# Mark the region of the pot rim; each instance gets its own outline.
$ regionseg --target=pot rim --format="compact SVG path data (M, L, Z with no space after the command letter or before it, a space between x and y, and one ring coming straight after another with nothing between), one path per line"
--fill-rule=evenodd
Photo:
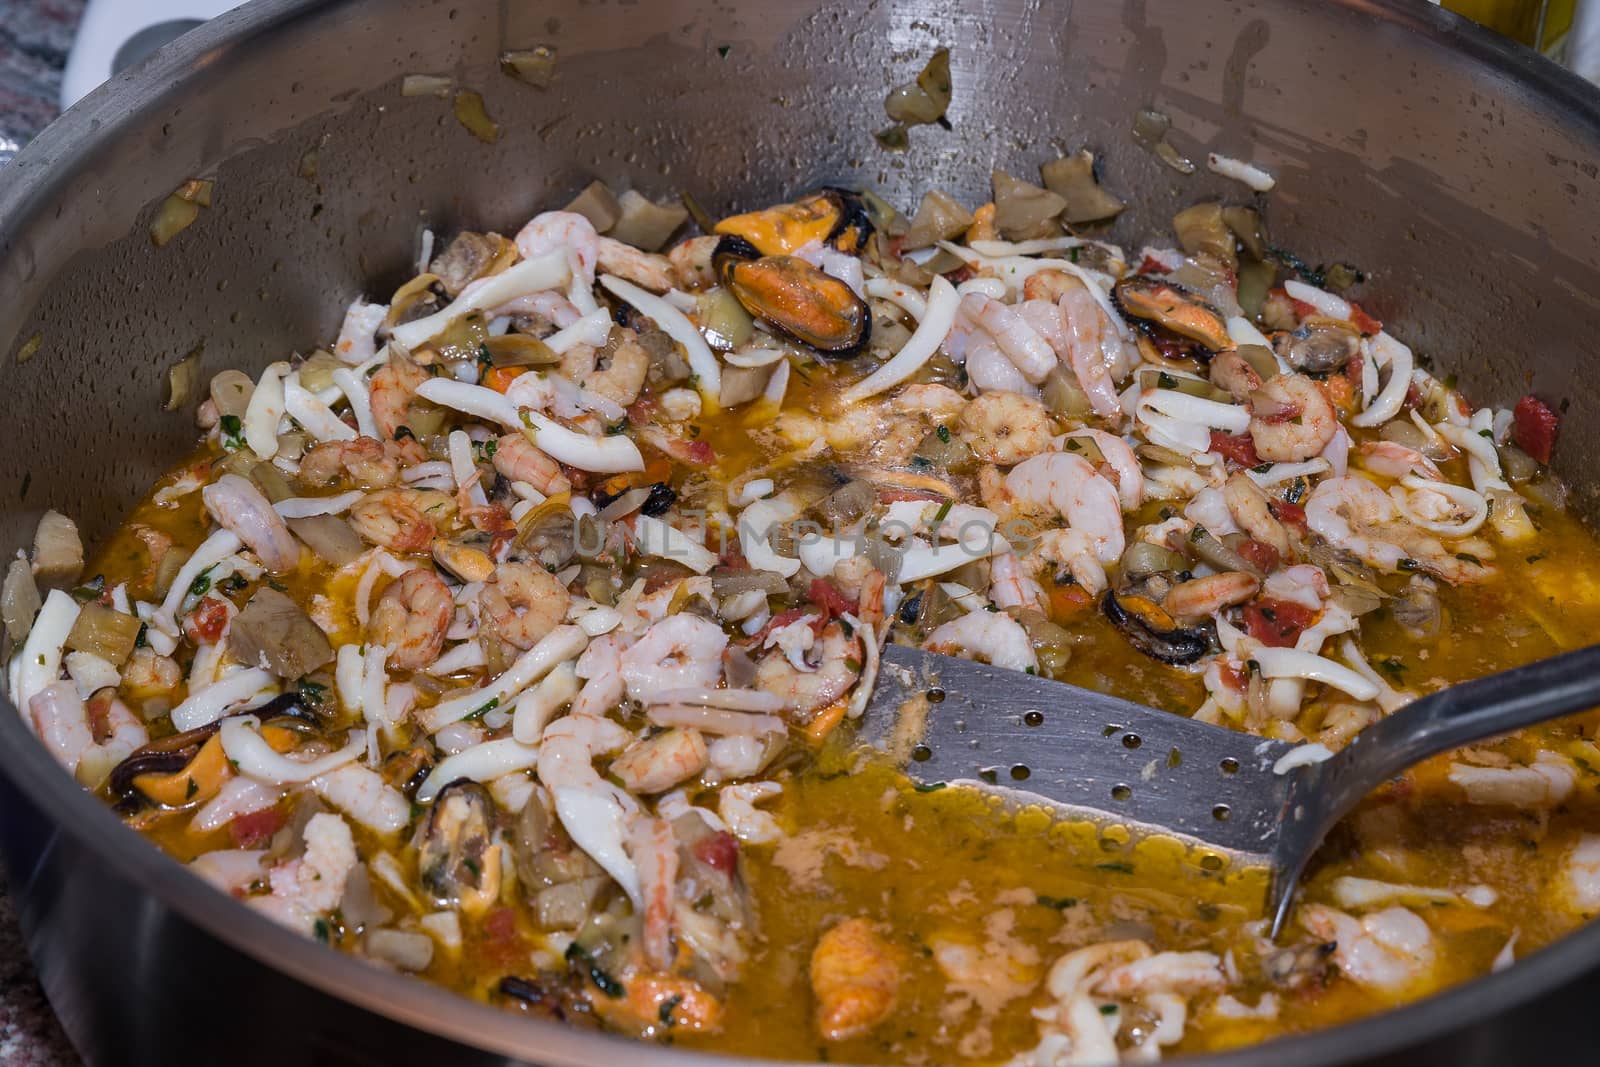
M150 844L60 770L25 726L8 699L0 694L0 751L30 755L0 761L0 771L64 832L114 864L121 873L191 923L246 956L333 997L394 1021L472 1047L557 1067L616 1061L663 1067L770 1062L659 1046L534 1018L518 1017L417 979L380 969L283 928L212 887ZM0 186L0 258L10 254L37 212L78 170L118 138L124 125L158 109L182 90L189 74L225 59L225 53L345 2L340 0L254 0L186 35L90 93L26 145L7 168ZM1195 1067L1275 1067L1288 1061L1315 1067L1402 1048L1439 1035L1466 1020L1479 1020L1503 1012L1581 975L1600 957L1600 923L1591 923L1502 971L1461 984L1416 1002L1350 1023L1228 1052L1182 1058ZM1600 155L1600 90L1533 52L1431 4L1394 0L1331 0L1333 5L1470 58L1587 134Z

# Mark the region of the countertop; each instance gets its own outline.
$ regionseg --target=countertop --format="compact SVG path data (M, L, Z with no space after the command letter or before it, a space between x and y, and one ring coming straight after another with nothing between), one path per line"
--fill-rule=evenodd
M59 79L84 0L0 0L0 154L28 140L55 116ZM0 877L0 1065L7 1067L70 1067L79 1061L59 1026L36 979L5 891L4 879ZM4 168L0 166L0 183L5 180Z

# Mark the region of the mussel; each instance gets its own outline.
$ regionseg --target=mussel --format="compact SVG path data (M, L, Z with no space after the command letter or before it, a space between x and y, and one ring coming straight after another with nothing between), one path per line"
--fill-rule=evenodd
M846 253L857 251L874 230L862 198L852 191L830 187L793 203L786 203L724 219L714 227L715 234L743 238L763 256L788 255L809 244L828 244Z
M1197 662L1210 650L1210 635L1203 628L1184 628L1168 613L1147 597L1131 594L1120 596L1108 589L1102 601L1102 611L1124 636L1141 652L1162 662L1173 665L1185 665Z
M494 804L484 787L468 779L459 779L445 786L439 793L417 833L419 881L439 906L456 906L469 915L483 912L499 897L501 878L501 848L493 840Z
M719 244L712 260L719 279L747 311L821 353L842 356L858 351L870 336L871 313L865 302L843 281L824 272L804 260L791 255L761 255L759 249L741 236L726 236Z
M1304 319L1296 330L1277 334L1272 341L1276 352L1297 371L1318 374L1332 373L1343 369L1360 351L1360 334L1352 324L1339 320L1317 317Z
M1113 296L1119 309L1142 329L1148 332L1160 328L1178 336L1198 343L1211 353L1234 347L1222 315L1190 290L1172 283L1140 275L1123 278L1113 289Z

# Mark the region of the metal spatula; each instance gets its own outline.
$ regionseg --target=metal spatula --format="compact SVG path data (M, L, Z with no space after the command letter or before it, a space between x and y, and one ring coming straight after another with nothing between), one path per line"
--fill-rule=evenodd
M1600 704L1600 644L1462 684L1421 698L1363 731L1345 748L1321 762L1273 770L1294 746L1213 726L1081 688L987 665L893 645L884 650L882 670L863 725L863 739L891 753L916 782L976 785L1147 831L1179 835L1227 854L1234 863L1267 863L1274 874L1268 904L1276 937L1286 917L1296 884L1311 856L1331 827L1373 789L1417 762L1441 752Z

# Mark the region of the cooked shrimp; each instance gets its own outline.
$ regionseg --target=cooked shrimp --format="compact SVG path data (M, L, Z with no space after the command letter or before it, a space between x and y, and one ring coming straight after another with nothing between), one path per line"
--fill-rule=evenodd
M557 249L567 249L576 259L578 270L587 284L593 285L600 252L599 238L592 223L584 216L573 212L549 211L535 216L516 234L515 243L524 260L533 259Z
M1420 568L1452 584L1481 581L1494 572L1475 558L1462 560L1433 536L1404 519L1392 498L1376 485L1359 475L1325 480L1316 487L1304 508L1309 529L1335 547L1346 549L1373 566L1389 571Z
M597 238L597 264L600 271L618 276L654 293L664 293L675 287L674 265L667 256L646 252L620 241L602 236Z
M453 596L442 580L430 570L418 568L405 572L385 589L372 610L368 626L368 639L373 644L390 648L389 663L401 670L420 670L432 664L438 659L454 610Z
M816 1000L816 1023L819 1034L827 1041L840 1041L864 1035L888 1017L894 1008L901 976L891 945L864 918L851 918L836 925L823 934L810 958L810 981Z
M270 894L245 898L247 903L272 919L308 935L312 933L317 920L337 907L343 897L349 874L359 861L350 829L341 816L324 812L312 816L306 825L304 833L306 848L303 855L275 866L268 875Z
M950 387L938 384L914 384L905 385L891 398L890 408L894 413L923 415L935 422L957 418L967 403L967 399Z
M718 791L718 814L731 832L741 843L762 844L775 842L783 836L781 829L772 814L755 808L756 803L781 795L782 784L772 781L740 783L724 786Z
M1251 417L1249 427L1257 455L1267 462L1291 462L1309 459L1326 449L1340 428L1337 413L1318 384L1306 376L1289 373L1271 378L1250 396Z
M295 569L300 559L300 546L265 496L248 479L236 474L226 474L201 491L206 509L217 523L234 534L259 557L263 565L273 574L285 574Z
M1107 357L1109 323L1091 294L1081 286L1063 293L1057 304L1066 315L1070 329L1068 340L1068 361L1080 386L1088 397L1093 411L1106 418L1121 414L1121 404L1117 389L1117 379L1122 368ZM1110 343L1121 343L1112 339Z
M722 678L721 656L728 643L727 635L713 622L693 614L676 614L655 623L646 630L637 642L621 654L619 667L629 693L634 699L644 700L654 693L683 688L715 688Z
M1042 586L1032 578L1014 553L1009 552L991 557L991 581L988 598L998 607L1004 609L1027 607L1037 607L1043 604L1045 595Z
M1396 442L1384 440L1363 442L1357 446L1357 461L1369 471L1398 480L1408 475L1415 474L1428 479L1442 480L1443 476L1434 461L1416 450Z
M1212 358L1209 368L1209 376L1212 383L1227 391L1237 403L1246 403L1254 392L1261 388L1263 380L1257 369L1235 350L1219 352Z
M815 712L839 700L854 686L860 675L860 664L865 662L859 633L847 636L842 626L836 620L827 626L810 650L816 667L797 668L782 648L775 648L758 662L755 686L782 698L797 720L804 722Z
M1038 384L1057 364L1056 354L1049 344L1014 308L983 294L972 292L962 298L959 312L990 336L1002 352L1031 384Z
M30 722L43 745L69 773L77 773L91 787L98 785L114 765L148 742L148 734L143 724L111 690L95 694L86 705L72 682L62 681L46 687L32 697L27 710Z
M495 470L510 481L527 483L540 493L552 495L570 490L571 483L558 463L528 440L524 434L518 432L504 435L498 439L492 461Z
M1049 416L1042 403L1028 396L997 390L984 393L971 401L960 412L959 425L962 438L982 461L1010 466L1050 448L1052 432Z
M405 553L420 553L428 551L442 524L455 514L456 504L448 494L432 490L396 488L382 490L369 494L350 509L349 520L357 533L370 542L393 551Z
M931 651L985 661L993 666L1036 673L1038 666L1037 658L1026 630L1006 613L978 610L935 628L928 636L923 647Z
M428 460L427 453L420 443L413 438L383 441L368 437L358 437L352 440L322 442L309 449L301 459L297 476L303 483L319 487L345 483L365 490L393 487L400 479L400 471Z
M1086 438L1094 442L1104 460L1104 464L1100 469L1116 486L1123 510L1134 511L1144 500L1144 481L1142 468L1136 455L1125 439L1095 428L1084 428L1066 433L1061 440L1061 444L1076 438Z
M1056 268L1033 271L1023 280L1022 295L1025 302L1044 301L1056 303L1069 291L1082 288L1083 282L1075 276Z
M1425 922L1414 913L1402 907L1392 907L1363 916L1360 920L1323 905L1312 904L1301 908L1298 916L1300 924L1321 940L1334 942L1333 960L1345 976L1361 985L1390 991L1409 985L1427 976L1433 965L1435 953L1431 932Z
M1270 546L1282 557L1287 557L1291 548L1288 532L1271 512L1265 492L1245 473L1239 472L1229 477L1222 490L1223 498L1230 514L1241 530L1254 540Z
M134 650L122 671L122 687L130 696L147 697L169 693L179 685L183 677L181 668L173 658L159 654L149 647L141 647Z
M1053 574L1064 568L1078 584L1091 594L1103 592L1108 585L1105 567L1097 557L1093 544L1082 531L1071 529L1046 530L1038 535L1033 550L1025 555L1024 560L1031 572L1037 574L1047 569Z
M623 339L606 356L603 350L604 362L580 381L584 388L623 407L633 404L646 381L650 364L648 354L631 332L623 331Z
M994 342L985 335L975 340L966 348L964 366L973 389L979 393L998 390L1030 396L1037 395L1037 390L1004 354Z
M410 416L410 407L419 386L430 378L427 372L408 357L391 349L390 360L373 375L370 382L369 401L375 426L385 439L393 439L399 429L405 425Z
M1193 621L1209 617L1218 611L1249 601L1260 590L1261 582L1253 575L1241 572L1224 572L1190 580L1174 586L1161 603L1161 607L1180 621Z
M667 257L673 268L680 287L691 290L702 290L714 287L717 281L715 271L712 265L712 255L721 240L720 236L709 235L689 238L680 242L668 251Z
M671 728L653 736L636 742L612 761L609 769L630 791L642 796L662 793L697 775L707 767L709 760L708 747L700 731L690 728Z
M519 562L507 562L497 566L494 581L485 585L479 595L480 608L504 640L522 650L530 649L564 621L572 596L556 577L540 566Z
M1004 479L1004 491L1013 499L1039 508L1053 510L1091 541L1097 559L1102 563L1111 563L1120 556L1125 546L1121 504L1117 489L1082 457L1063 452L1052 452L1030 458L1015 467Z

